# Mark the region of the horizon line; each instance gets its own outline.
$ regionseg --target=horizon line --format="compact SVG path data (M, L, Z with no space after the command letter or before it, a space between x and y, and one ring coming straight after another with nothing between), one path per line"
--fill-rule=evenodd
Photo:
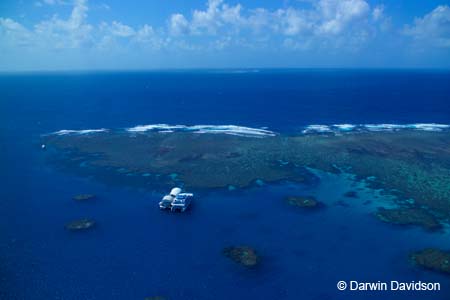
M47 69L10 70L0 70L0 75L21 74L31 74L44 73L48 74L57 73L129 73L174 72L199 71L199 72L218 71L246 71L256 73L262 71L281 71L312 70L310 71L317 70L330 71L334 70L363 71L440 71L450 71L450 67L187 67L173 68L170 67L166 68L150 68L140 69L136 68L124 69Z

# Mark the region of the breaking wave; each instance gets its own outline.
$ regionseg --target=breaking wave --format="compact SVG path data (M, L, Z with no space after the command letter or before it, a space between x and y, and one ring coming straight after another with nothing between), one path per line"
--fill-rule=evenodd
M125 129L129 132L135 133L152 131L155 132L181 132L179 131L198 133L225 134L241 136L250 137L255 137L274 136L277 134L275 132L265 129L259 128L255 128L233 125L192 125L194 126L180 125L156 124L152 124L150 125L140 125Z
M62 135L77 134L81 135L86 134L103 132L107 132L108 130L109 129L102 128L100 129L94 129L76 130L61 130L54 132L53 133L53 134L58 135Z
M194 125L190 126L186 125L151 124L149 125L140 125L124 129L112 130L104 128L96 129L72 130L61 130L51 133L55 135L82 135L113 131L125 131L131 133L160 132L158 133L189 132L200 134L223 134L247 137L265 137L279 135L276 132L268 130L267 127L257 128L233 125ZM446 124L428 123L398 124L344 124L337 124L328 125L320 124L314 124L305 126L301 129L301 133L306 134L338 134L364 132L391 132L403 130L428 131L433 132L450 131L450 125Z
M301 132L305 134L322 133L332 133L336 134L348 132L380 132L406 130L410 130L431 131L438 132L446 130L450 130L450 125L445 124L429 123L415 123L411 124L344 124L322 125L309 125L305 127Z

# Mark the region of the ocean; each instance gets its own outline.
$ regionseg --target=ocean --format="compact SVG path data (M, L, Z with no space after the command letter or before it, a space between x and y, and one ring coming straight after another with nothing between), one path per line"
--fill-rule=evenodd
M320 131L325 127L309 126L341 124L364 126L375 124L377 128L431 124L450 124L450 72L425 70L192 70L143 72L33 73L0 74L0 299L142 299L159 296L168 299L306 299L316 300L347 299L450 299L450 277L413 266L407 257L409 252L429 247L450 249L449 231L431 233L419 228L397 226L381 222L372 215L387 197L369 188L348 174L317 173L320 183L310 185L289 183L266 184L233 191L217 189L200 192L191 209L184 214L164 214L156 207L162 195L151 188L130 187L119 182L106 183L59 170L47 163L40 141L42 135L63 130L83 130L103 128L128 128L147 124L196 125L233 125L289 134L297 133L309 128ZM362 282L421 281L441 283L442 291L339 291L335 285L341 280ZM260 254L261 262L255 269L244 268L221 254L224 246L250 244ZM313 213L294 210L281 200L288 194L306 194L316 197L327 205L324 209ZM98 226L86 232L69 232L63 227L67 222L84 217L95 219ZM84 203L73 201L72 196L85 193L95 194L97 199ZM344 193L356 189L361 196L357 199L345 199Z

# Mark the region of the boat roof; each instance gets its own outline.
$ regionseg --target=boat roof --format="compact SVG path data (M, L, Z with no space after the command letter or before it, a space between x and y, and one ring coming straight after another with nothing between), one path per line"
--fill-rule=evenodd
M181 193L179 194L174 198L179 199L184 199L190 197L194 196L193 195L192 193Z
M175 187L176 188L172 188L172 191L171 189L170 194L175 196L182 192L181 188Z

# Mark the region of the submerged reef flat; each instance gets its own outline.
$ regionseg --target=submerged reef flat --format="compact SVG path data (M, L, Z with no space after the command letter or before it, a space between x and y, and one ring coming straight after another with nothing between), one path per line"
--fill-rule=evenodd
M255 250L252 248L248 246L231 246L233 247L228 247L224 249L223 250L223 254L235 262L240 264L246 267L254 267L258 264L260 259L259 258Z
M450 275L450 252L432 248L428 248L423 250L412 253L410 256L413 262L419 266L427 269L444 273Z
M344 197L351 198L359 198L358 193L355 191L347 191L349 192L344 193Z
M55 135L45 136L46 144L66 151L65 162L70 163L82 161L88 161L88 165L101 167L114 168L122 173L161 174L165 179L182 181L187 187L198 188L227 188L231 186L240 188L259 183L286 180L304 182L314 175L306 170L291 163L287 164L279 164L279 150L272 154L266 147L277 148L278 139L264 138L253 138L220 134L178 133L142 133L131 135L127 133L106 133L91 135Z
M430 217L437 222L450 219L450 133L406 130L388 132L360 132L338 135L324 134L302 135L265 135L260 138L222 134L203 134L196 132L141 132L135 133L119 131L96 132L91 134L52 134L43 136L43 144L58 151L46 151L45 154L59 164L73 166L87 172L93 168L103 168L146 183L159 180L166 184L181 182L188 188L227 188L231 186L241 188L260 182L268 183L283 180L298 182L310 182L314 176L307 167L333 173L344 171L353 173L361 180L365 180L370 187L383 189L385 193L397 196L399 208L408 214L413 213L417 218L411 218L409 223L427 227L431 222L422 220ZM418 216L417 209L428 211L422 217ZM55 153L64 153L58 160ZM80 162L90 167L80 167ZM385 217L388 222L396 219ZM141 174L152 174L147 178Z

